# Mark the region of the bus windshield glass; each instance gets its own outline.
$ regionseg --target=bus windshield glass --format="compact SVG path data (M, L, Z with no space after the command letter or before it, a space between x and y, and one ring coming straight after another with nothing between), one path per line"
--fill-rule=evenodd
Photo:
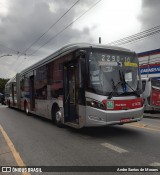
M89 53L89 75L90 79L89 88L93 91L98 94L104 95L108 95L111 93L115 96L117 96L126 94L137 94L141 91L140 83L138 83L140 78L138 64L138 60L134 53L116 52L109 52L101 50L97 50Z

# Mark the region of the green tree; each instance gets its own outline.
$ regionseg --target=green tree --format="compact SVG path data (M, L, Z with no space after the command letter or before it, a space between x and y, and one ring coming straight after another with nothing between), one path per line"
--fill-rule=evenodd
M3 93L4 93L5 85L8 81L10 79L6 79L0 78L0 92Z

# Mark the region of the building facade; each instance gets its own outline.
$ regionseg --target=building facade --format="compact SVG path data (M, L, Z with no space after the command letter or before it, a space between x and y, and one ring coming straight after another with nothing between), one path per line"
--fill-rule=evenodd
M142 77L142 78L151 77L160 77L160 49L155 49L157 50L145 51L147 52L138 53L138 56L140 65L140 69Z

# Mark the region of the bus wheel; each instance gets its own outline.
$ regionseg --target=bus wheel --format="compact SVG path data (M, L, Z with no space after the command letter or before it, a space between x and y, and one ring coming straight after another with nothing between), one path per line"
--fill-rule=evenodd
M29 111L28 103L26 101L25 103L25 111L26 115L29 115L30 114Z
M54 122L58 127L62 127L62 122L61 121L62 115L60 110L58 106L54 106L56 107L53 107L53 116L52 114L53 117L52 118Z

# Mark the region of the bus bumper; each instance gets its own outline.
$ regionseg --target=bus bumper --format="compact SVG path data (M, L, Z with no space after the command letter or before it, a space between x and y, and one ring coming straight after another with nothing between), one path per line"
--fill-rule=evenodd
M135 109L123 110L107 111L94 108L93 107L87 106L86 111L86 120L85 125L86 127L97 126L113 125L117 124L121 124L135 122L140 121L143 117L143 108L144 107Z

